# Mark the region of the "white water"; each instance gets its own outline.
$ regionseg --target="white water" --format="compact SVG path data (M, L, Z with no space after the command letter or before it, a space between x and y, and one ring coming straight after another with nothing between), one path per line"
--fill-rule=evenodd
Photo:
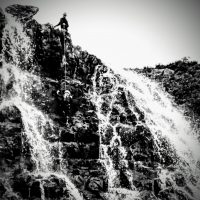
M120 124L110 122L112 109L117 101L118 89L123 88L126 92L126 98L128 99L129 107L137 117L137 113L134 110L134 106L131 102L133 97L137 107L144 113L146 126L150 129L159 150L160 146L160 138L167 138L169 142L174 148L178 156L188 164L185 166L176 166L186 173L188 180L191 174L199 181L195 186L191 186L193 192L197 200L200 196L199 169L197 165L200 160L199 156L200 146L197 138L197 134L192 128L189 121L187 121L182 112L174 106L170 98L161 90L157 84L142 76L134 72L128 72L121 70L118 73L127 80L122 83L110 72L101 75L97 83L96 73L93 78L93 90L91 94L92 101L96 107L96 112L99 119L100 148L100 155L101 161L106 168L109 179L109 192L105 195L107 199L132 199L138 199L140 195L132 182L132 174L128 167L127 162L125 158L127 153L125 147L122 146L121 138L115 129ZM22 26L15 22L11 22L6 25L4 36L4 44L6 38L10 37L10 42L8 46L10 47L9 53L12 59L8 62L4 55L8 50L5 45L2 56L3 62L3 68L0 69L1 78L3 82L2 89L2 96L3 100L0 105L0 110L9 107L17 107L21 113L24 129L24 133L30 146L32 159L35 165L35 171L32 173L36 176L42 176L41 185L42 199L45 199L43 181L52 175L65 181L67 189L76 200L83 199L78 190L62 170L58 171L53 170L54 156L53 158L52 153L54 146L44 138L48 131L54 131L54 125L47 115L38 109L33 103L31 96L33 90L42 90L42 84L40 78L33 73L32 54L31 42L23 30ZM118 149L120 158L119 165L124 168L125 175L130 185L128 189L121 187L119 177L119 170L116 169L115 162L112 156L109 152L109 149L114 150ZM161 167L160 177L164 184L166 178L171 178L171 173L166 169ZM105 144L105 132L109 126L112 128L112 137L108 144ZM104 78L108 79L111 86L111 92L105 92ZM109 106L106 113L102 108L105 101L107 101ZM9 84L13 84L10 89L5 89ZM122 105L117 108L123 110ZM130 125L120 125L125 127Z
M167 138L169 142L174 148L176 153L180 159L180 163L178 163L176 167L184 174L186 179L194 194L195 199L200 199L200 169L199 165L200 159L200 145L198 137L199 136L199 132L192 128L192 124L184 115L184 111L179 108L174 104L172 99L164 92L163 92L158 83L152 81L145 77L134 72L130 72L122 70L120 73L127 81L126 85L126 89L133 95L137 106L140 110L144 112L145 118L146 123L159 147L160 147L160 138ZM167 177L173 182L173 174L167 170L161 167L160 178L164 184ZM189 180L191 176L195 176L197 182L195 187ZM133 105L129 105L130 106L133 110Z
M137 106L140 110L144 112L146 122L149 128L153 134L159 144L159 140L158 136L160 135L169 139L170 143L174 146L178 155L189 164L191 169L195 171L197 162L200 161L200 154L199 156L200 149L200 145L198 141L198 134L192 127L190 123L186 118L181 110L174 106L172 101L167 94L164 93L158 85L158 84L141 75L140 75L135 72L120 71L120 74L128 80L126 85L126 89L133 95Z
M35 170L31 173L34 175L43 178L40 180L41 186L41 199L45 200L45 196L43 186L43 180L47 180L52 175L56 176L56 177L65 181L66 188L73 197L77 200L83 199L78 190L70 180L62 169L56 172L53 168L55 159L52 154L55 144L50 143L49 141L45 139L46 135L54 133L54 125L51 119L35 106L32 99L32 93L35 89L38 92L42 92L42 83L40 79L41 78L34 74L34 66L32 60L33 50L32 52L31 42L29 38L23 30L22 25L12 19L11 18L4 29L3 40L3 47L2 60L3 66L0 71L2 86L0 110L7 108L12 109L12 107L16 107L20 112L23 125L23 133L25 136L29 145L31 154L31 158L35 166ZM10 59L8 61L6 54L9 54Z
M116 130L116 128L119 124L117 123L113 125L110 121L112 109L114 104L117 100L117 94L118 94L117 90L122 84L117 83L117 79L112 74L108 72L99 78L99 86L97 86L97 69L93 79L93 90L91 93L91 99L96 107L96 113L98 117L99 121L100 148L100 160L105 167L107 172L108 178L108 186L109 192L106 197L109 199L126 199L126 200L133 199L139 199L139 193L135 187L132 182L132 175L128 168L127 162L125 159L126 155L126 151L121 144L121 139ZM112 158L107 151L110 147L111 151L118 150L119 152L120 161L119 166L125 168L125 173L130 185L130 190L121 187L119 177L119 170L115 170L114 162ZM103 141L106 131L108 127L112 127L113 133L112 139L110 140L109 145L105 145ZM103 78L108 78L112 86L111 92L107 93L105 91L106 86L104 85ZM104 113L102 109L103 103L106 101L110 102L108 104L107 113ZM123 109L121 106L119 109ZM124 198L121 197L125 195ZM127 125L122 125L125 126Z
M128 101L129 109L137 116L135 110L135 106L144 113L145 118L145 122L151 133L154 139L155 144L157 145L158 151L162 150L161 144L162 138L166 138L169 144L173 147L176 154L180 160L175 167L184 173L185 177L193 191L195 199L200 199L200 171L199 167L200 157L199 153L200 151L200 144L198 140L198 133L192 127L190 122L184 116L183 111L175 106L171 98L166 93L162 91L158 84L143 76L131 71L125 71L121 69L114 72L121 75L121 82L117 81L117 77L113 76L113 73L109 71L97 77L97 73L99 66L97 66L96 73L93 78L93 91L91 92L92 100L96 107L96 112L100 122L99 127L99 132L101 144L100 158L108 173L110 191L114 188L119 190L120 186L117 182L118 175L117 170L114 169L113 164L114 161L108 152L108 148L114 149L114 141L118 139L118 148L121 154L121 159L122 161L126 154L125 148L121 144L121 139L115 130L115 128L119 123L112 124L110 121L112 116L111 115L112 108L114 108L114 104L117 100L117 91L119 88L123 88L126 94L126 98ZM164 168L164 166L160 166L161 169L160 174L160 178L162 182L163 189L165 188L164 183L168 177L173 183L173 173ZM112 127L113 136L109 143L105 145L104 142L105 134L109 127ZM127 167L126 169L126 162L122 164L125 165L127 175L130 185L132 180L131 173ZM192 175L198 180L196 186L192 185L189 180ZM105 78L111 86L109 92L105 92L106 86ZM106 113L103 108L103 104L106 100L109 106ZM137 191L132 198L137 198L138 196ZM135 190L132 184L131 189ZM116 198L114 194L113 199ZM120 107L119 110L124 108Z

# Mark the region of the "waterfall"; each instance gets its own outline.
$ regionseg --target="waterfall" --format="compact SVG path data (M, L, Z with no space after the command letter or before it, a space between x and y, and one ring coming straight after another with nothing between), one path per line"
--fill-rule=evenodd
M127 177L130 186L123 192L126 193L130 190L136 192L131 196L136 198L139 195L132 181L133 178L128 166L126 158L127 150L126 146L122 146L122 138L118 131L116 131L117 127L127 128L133 131L139 125L146 126L150 131L154 140L154 144L162 161L163 160L161 151L169 146L173 151L172 159L174 159L176 169L184 174L186 179L192 190L196 199L200 199L200 183L199 178L200 170L199 166L200 160L199 151L200 153L200 146L198 138L199 137L198 132L193 129L191 123L184 115L184 111L176 106L171 97L163 91L157 83L135 72L130 71L126 71L122 69L104 71L101 66L97 66L95 74L93 78L93 88L91 92L91 98L96 108L96 113L100 122L99 123L100 147L100 159L107 171L109 180L109 190L122 189L118 179L119 177L119 168L123 168ZM124 106L121 105L120 100L123 91L128 109L135 115L136 125L129 125L121 123L119 118L119 113L124 113ZM166 189L164 183L168 180L173 181L174 174L163 164L160 164L157 169L160 170L159 177L162 182L162 190ZM111 152L118 150L118 167L116 167L116 159ZM197 181L194 187L190 180L192 175ZM144 115L144 120L141 120L138 111L137 113L138 108ZM111 114L114 110L118 113L117 115ZM109 139L106 132L109 132L111 136ZM163 148L163 140L165 140L165 145ZM171 152L166 152L170 155ZM125 135L126 131L122 133Z
M120 123L114 123L110 122L112 115L111 115L114 104L117 100L117 96L119 93L118 89L122 86L118 81L114 74L109 71L104 74L100 74L100 78L97 77L98 67L102 67L97 65L93 80L93 90L91 93L91 99L93 103L94 103L96 107L96 111L99 121L100 148L100 160L105 167L108 175L108 181L109 193L110 193L107 197L110 199L114 199L119 198L120 200L124 194L127 200L130 199L139 199L139 193L135 187L132 182L132 175L128 168L128 164L125 158L126 156L126 150L122 145L121 139L116 130L116 128ZM125 170L126 177L130 185L129 190L122 188L120 183L119 176L119 170L122 166ZM105 133L111 126L112 132L112 137L107 146L103 140L105 137ZM110 154L115 151L117 151L117 158L112 158L116 156ZM107 103L107 107L104 111L103 107L104 103ZM119 106L119 109L123 109L123 107ZM115 159L120 159L118 160L115 163ZM117 194L114 193L117 192Z
M46 138L48 134L52 134L55 130L55 126L52 120L35 105L32 97L35 90L42 93L42 82L40 77L34 73L33 52L32 44L30 39L25 32L22 25L10 18L9 21L4 29L3 39L2 64L2 68L0 69L1 79L1 86L2 86L0 110L15 107L20 111L23 127L23 133L29 145L31 154L31 158L35 166L34 171L30 173L36 177L39 177L41 190L41 199L45 200L45 195L43 185L43 181L48 179L52 175L65 181L66 188L73 197L78 200L83 199L78 190L68 177L66 173L62 168L58 169L54 169L54 164L56 157L52 155L56 147L59 152L59 144L50 143Z
M95 107L96 115L98 119L98 132L100 139L100 149L99 160L106 171L108 179L108 190L104 195L105 198L111 200L133 200L142 199L142 192L135 183L136 181L137 169L152 169L158 173L152 177L161 180L161 192L166 189L166 183L168 180L173 184L173 188L179 190L184 190L187 194L189 199L200 199L200 155L199 133L192 127L192 123L184 115L184 111L175 104L170 96L162 90L160 86L155 82L135 72L130 71L126 71L122 69L114 70L97 65L92 80L92 86L89 93L90 99L92 103ZM44 87L41 78L35 71L37 67L33 61L34 48L22 25L11 18L4 29L3 38L3 49L1 57L2 68L0 68L1 84L0 110L15 107L20 111L23 128L23 135L29 147L32 161L34 165L33 170L29 173L38 179L40 184L41 199L45 200L45 181L53 177L63 180L65 184L65 188L74 199L79 200L84 199L67 174L67 168L62 160L63 155L62 146L59 141L50 142L48 137L58 133L60 138L60 133L54 122L36 103L34 95L35 91L45 98ZM175 173L182 173L190 189L185 190L175 184ZM167 156L171 159L168 165ZM59 159L59 167L57 162ZM149 178L147 174L145 178Z
M145 120L153 135L155 139L159 145L159 136L166 137L175 149L179 157L186 161L192 170L195 171L200 158L199 151L200 153L200 145L198 139L198 132L193 129L192 125L188 119L184 116L184 112L176 106L173 103L172 99L164 92L162 90L158 84L141 75L137 74L136 72L132 72L120 71L120 74L127 79L126 88L134 97L135 102L139 109L143 111L145 116ZM130 103L130 107L134 108Z
M195 199L200 199L200 181L199 177L200 171L200 158L199 151L200 153L199 132L194 129L190 120L184 116L184 110L180 108L175 104L170 96L163 91L159 85L155 82L142 75L140 75L135 72L128 72L120 69L120 73L122 77L126 78L127 82L126 85L126 89L133 95L136 105L144 114L146 123L150 130L157 144L159 149L164 148L160 145L162 138L166 138L168 142L173 148L175 152L178 156L177 168L184 173L187 180L194 193ZM162 167L160 173L160 177L163 183L165 182L167 178L173 180L172 178L173 174L168 170ZM190 177L194 176L197 181L196 185L191 184ZM134 105L129 104L132 110Z

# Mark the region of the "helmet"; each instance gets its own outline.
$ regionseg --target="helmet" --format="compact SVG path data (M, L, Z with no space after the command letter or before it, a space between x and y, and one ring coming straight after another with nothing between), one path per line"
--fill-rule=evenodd
M64 94L63 98L64 96L64 100L66 100L72 97L71 94L72 93L68 90L65 90Z
M67 16L66 11L65 13L64 11L63 16Z

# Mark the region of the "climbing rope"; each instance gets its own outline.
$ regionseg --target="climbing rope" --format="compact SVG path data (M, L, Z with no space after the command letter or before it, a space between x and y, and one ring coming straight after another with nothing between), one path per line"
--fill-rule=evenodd
M66 38L65 31L66 30L62 29L63 36L64 38L63 51L62 62L62 66L64 66L64 91L66 91L66 84L67 74L66 63L67 65L65 53L66 51Z
M66 30L62 29L63 36L64 38L63 42L64 42L63 46L63 50L62 63L62 67L64 67L64 95L63 93L64 100L65 100L70 97L71 99L71 94L67 89L67 71L66 66L67 68L67 63L65 54L66 50L66 33L65 35ZM66 116L66 124L68 124L69 118L69 116ZM70 110L70 105L68 102L68 110Z

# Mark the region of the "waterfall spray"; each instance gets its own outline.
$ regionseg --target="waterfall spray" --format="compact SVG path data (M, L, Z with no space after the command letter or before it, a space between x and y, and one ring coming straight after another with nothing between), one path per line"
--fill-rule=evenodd
M9 107L16 107L20 111L23 127L23 132L30 147L31 158L35 166L34 172L30 172L36 177L40 177L41 197L44 200L45 196L43 185L43 180L47 180L52 175L65 181L66 188L73 197L78 200L83 199L78 190L69 179L62 169L59 171L54 171L54 164L53 149L54 145L49 142L46 138L47 134L53 133L55 127L53 121L45 114L34 105L34 101L32 97L33 90L42 91L42 82L39 76L34 74L33 53L31 41L29 37L26 34L23 27L20 23L11 19L4 29L3 40L2 62L3 66L0 70L2 85L2 101L0 105L0 110Z
M143 155L137 147L138 144L134 141L136 134L141 133L141 137L146 139L157 154L159 164L147 163L159 173L155 175L161 182L161 191L166 189L166 183L169 179L175 189L180 190L182 189L175 185L175 172L179 172L183 173L191 191L187 188L186 192L188 196L194 199L200 199L200 163L200 145L198 139L199 135L192 127L190 121L186 119L182 110L175 106L171 98L166 93L162 91L158 84L135 72L128 72L121 69L113 71L112 69L102 70L103 66L97 65L92 80L92 88L90 92L90 99L95 106L96 112L99 122L98 127L98 131L100 139L100 149L99 160L105 168L108 178L108 191L105 196L108 200L132 200L141 199L142 193L135 185L133 171L138 167L149 168L141 161L136 161L136 157L138 153L145 160L150 154ZM66 171L66 167L62 160L62 145L58 141L50 142L47 136L55 133L55 125L48 115L38 108L33 97L34 90L43 94L43 85L40 77L34 72L35 66L33 60L33 47L30 39L25 32L24 28L21 24L11 19L4 29L3 40L3 49L1 57L3 66L0 68L2 93L1 91L1 97L0 110L10 107L15 107L20 110L23 128L23 133L29 146L32 160L34 164L34 171L29 173L39 179L41 194L41 199L45 200L45 181L53 177L63 180L65 184L65 188L74 199L79 200L84 199L78 190L68 177ZM164 160L163 149L174 151L171 156L173 166L168 166ZM124 140L126 134L131 136L132 140ZM56 160L59 159L59 166L55 167ZM134 163L131 169L130 162L131 158ZM176 171L170 170L170 167L176 168ZM191 177L194 177L195 181L191 182ZM57 151L57 158L53 153ZM143 128L141 132L137 128ZM129 159L127 154L131 154ZM139 141L144 143L147 141ZM136 143L131 144L132 141Z
M110 152L118 147L118 165L125 168L128 179L130 190L135 190L132 181L131 172L128 167L125 157L127 152L125 147L123 147L120 135L117 133L116 128L120 125L121 127L126 126L111 113L116 110L123 113L123 107L119 104L120 90L124 92L128 108L136 117L136 125L130 125L129 129L133 129L140 124L145 123L154 138L154 144L162 161L162 149L163 139L167 139L165 145L169 144L177 156L171 159L176 159L176 167L178 171L185 173L187 182L190 184L193 190L195 198L199 199L200 195L199 190L200 186L199 177L199 159L200 146L197 132L195 132L190 123L186 118L181 110L172 103L172 99L166 93L162 91L158 84L135 72L128 72L121 69L113 71L102 72L101 66L97 66L95 74L93 78L93 90L91 93L91 97L92 101L96 107L96 112L100 122L99 124L100 146L100 158L108 173L109 181L109 188L120 188L120 184L116 182L117 178L119 177L118 168L115 167L116 159ZM162 182L162 189L165 188L164 183L169 179L173 182L174 173L169 171L168 169L161 165L159 167L159 177ZM190 183L190 177L191 173L198 181L195 187ZM142 112L144 116L144 123L140 121L136 108ZM112 136L109 140L105 135L109 128L111 131Z
M130 199L139 199L139 193L133 184L132 179L132 175L128 168L127 162L125 158L127 153L125 149L121 143L121 139L116 130L116 128L119 124L119 122L115 123L111 123L111 116L114 105L117 101L118 89L122 86L118 82L117 78L109 71L105 74L101 74L98 80L97 74L99 66L97 66L96 71L93 78L93 90L91 93L91 101L95 104L96 108L96 112L99 120L99 125L100 147L100 160L105 167L108 175L108 189L110 194L107 197L110 199L115 199L117 198L122 199L122 196L125 195L127 200ZM121 184L119 178L119 174L122 169L122 167L128 181L129 186L129 190L121 187ZM112 127L113 134L112 138L109 142L109 144L104 144L105 134L108 127ZM107 107L103 111L103 104L107 101ZM114 193L117 191L117 194ZM119 108L123 109L122 107Z

